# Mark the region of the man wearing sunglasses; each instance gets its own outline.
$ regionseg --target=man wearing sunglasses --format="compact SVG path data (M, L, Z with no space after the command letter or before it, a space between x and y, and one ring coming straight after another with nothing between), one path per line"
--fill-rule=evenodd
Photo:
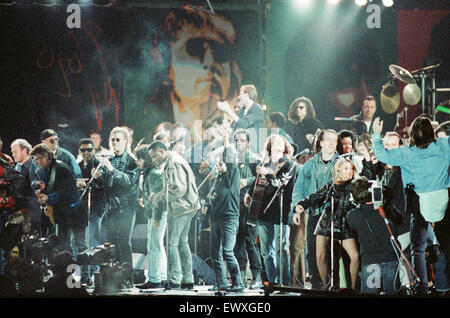
M124 128L120 127L116 127L111 130L109 141L110 143L110 149L115 153L111 158L105 157L101 160L102 167L94 177L96 179L95 184L105 191L103 206L104 213L102 224L105 228L107 241L117 246L118 252L118 260L122 265L125 263L129 266L123 286L125 288L132 288L134 285L134 276L132 266L131 234L134 227L138 205L137 197L138 171L135 160L127 150L127 146L129 141L128 131Z
M89 247L92 248L102 243L100 236L100 230L102 215L102 209L103 189L99 188L95 183L90 184L91 190L91 207L89 217L90 226L89 229ZM83 178L83 182L77 184L80 191L84 191L86 185L92 176L92 172L99 166L100 162L94 155L94 143L92 139L88 138L82 138L79 142L79 153L83 160L79 164ZM87 208L88 193L84 195L83 202Z
M81 171L78 165L74 156L67 150L59 146L59 139L57 134L54 130L50 129L46 129L41 132L40 139L41 143L45 144L52 150L55 155L55 159L62 161L68 165L71 169L74 174L76 179L82 179Z

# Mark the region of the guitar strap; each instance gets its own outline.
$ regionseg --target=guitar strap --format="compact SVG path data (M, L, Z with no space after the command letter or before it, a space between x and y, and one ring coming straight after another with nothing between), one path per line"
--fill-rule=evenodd
M55 173L56 168L55 170L56 163L52 168L51 173L50 171L50 176L48 186L48 193L52 193L53 191L55 179L56 171Z

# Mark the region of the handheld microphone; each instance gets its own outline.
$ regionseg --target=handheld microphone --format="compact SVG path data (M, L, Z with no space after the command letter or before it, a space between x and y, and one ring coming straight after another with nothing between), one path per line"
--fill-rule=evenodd
M383 207L380 205L378 208L378 210L380 215L384 220L386 224L389 224L388 219L386 219L386 215ZM390 229L389 230L390 232Z
M384 220L386 217L385 212L382 206L379 206L378 209L380 215Z
M172 150L174 146L183 140L183 137L179 137L179 138L171 142L170 141L169 150Z
M311 151L307 148L302 151L298 153L294 156L294 160L295 159L300 156L304 154L309 154L310 152Z
M336 121L345 122L352 122L357 120L355 118L354 120L351 116L350 118L344 117L334 117L335 122Z

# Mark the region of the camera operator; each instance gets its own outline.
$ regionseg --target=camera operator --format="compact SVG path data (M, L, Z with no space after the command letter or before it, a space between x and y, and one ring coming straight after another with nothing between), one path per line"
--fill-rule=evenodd
M352 181L351 192L355 202L359 205L350 211L347 216L347 221L351 228L357 232L360 245L360 252L362 268L360 273L361 279L361 293L368 294L378 294L382 289L386 295L396 294L399 288L398 273L398 263L395 251L390 241L390 234L383 219L374 207L372 195L370 191L371 184L365 177ZM389 221L389 225L394 235L396 234L396 229L393 223Z

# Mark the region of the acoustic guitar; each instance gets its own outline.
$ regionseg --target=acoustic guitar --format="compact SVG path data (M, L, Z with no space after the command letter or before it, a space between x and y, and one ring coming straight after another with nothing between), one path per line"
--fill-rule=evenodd
M52 224L55 224L54 214L53 207L47 202L41 205L43 208L45 214L49 219ZM36 197L39 199L44 195L39 190L35 192Z
M255 182L254 189L252 197L247 220L247 224L252 225L256 225L259 217L260 212L264 210L262 206L264 194L265 190L268 185L268 179L263 175L258 174ZM272 173L276 176L278 172L283 166L287 161L283 161L285 162L280 163L277 167ZM260 166L264 166L262 162Z
M247 220L247 224L255 226L257 223L260 211L262 210L262 202L264 194L265 189L268 183L267 178L263 175L258 174L255 183L248 216Z

